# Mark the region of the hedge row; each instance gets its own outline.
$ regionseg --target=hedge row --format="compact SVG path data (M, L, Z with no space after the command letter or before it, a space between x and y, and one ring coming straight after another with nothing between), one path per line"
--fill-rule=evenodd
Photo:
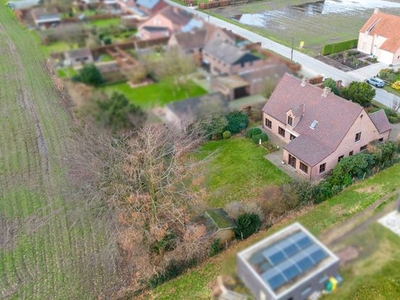
M358 40L357 39L351 40L350 40L332 44L325 44L321 52L322 55L328 55L334 53L338 53L347 50L352 49L357 47Z

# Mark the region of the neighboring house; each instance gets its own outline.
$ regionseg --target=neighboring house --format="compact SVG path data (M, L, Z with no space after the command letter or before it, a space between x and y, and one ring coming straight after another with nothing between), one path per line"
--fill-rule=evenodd
M229 105L227 100L222 94L217 92L208 95L192 98L186 100L178 101L170 103L165 106L165 117L167 121L171 123L180 128L184 125L189 125L194 122L197 118L206 116L213 113L221 112L227 112L229 109Z
M169 5L168 4L162 0L116 0L120 7L123 12L126 13L136 14L142 17L149 17L153 15L165 7Z
M158 12L153 16L149 19L145 21L139 26L138 31L139 35L143 40L152 39L159 37L159 33L163 28L163 33L169 36L173 33L181 31L181 29L191 21L192 15L189 13L176 7L168 6Z
M237 254L237 268L238 276L252 293L255 298L261 300L301 300L312 299L311 295L322 291L329 287L329 282L336 282L341 280L338 275L339 263L339 258L311 234L311 233L298 223L295 223L287 227L253 245Z
M46 8L40 7L39 8L35 8L31 10L31 14L34 24L35 22L36 27L43 28L47 28L53 26L59 25L61 22L61 18L59 13L55 9L51 10L47 10Z
M218 39L214 39L207 43L203 50L203 63L212 75L226 75L239 74L243 72L262 67L265 63L264 60L248 51L243 50L229 42L222 42Z
M283 152L283 162L289 165L305 178L313 180L320 179L343 158L364 151L369 143L375 140L384 141L388 139L391 130L391 126L383 110L374 113L370 115L359 105L337 96L325 89L319 88L286 73L263 108L263 128L286 143Z
M379 9L376 9L372 15L360 30L359 34L357 50L369 54L376 56L379 61L387 64L391 64L395 65L400 63L400 17L380 12Z
M79 66L85 63L92 63L93 61L93 57L91 52L90 49L86 48L81 48L83 49L78 49L66 51L64 54L65 56L64 65L71 66Z

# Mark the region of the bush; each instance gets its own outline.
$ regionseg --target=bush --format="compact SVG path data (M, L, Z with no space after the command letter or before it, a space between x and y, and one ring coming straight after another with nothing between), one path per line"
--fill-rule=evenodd
M229 131L224 131L222 135L223 135L223 139L230 139L231 137L231 132Z
M390 123L394 124L399 122L400 120L400 118L396 116L389 116L388 119Z
M239 132L247 127L249 122L248 116L243 112L237 111L232 111L226 115L226 119L228 123L225 129L225 131L229 131L233 134L239 133Z
M248 129L246 133L246 137L248 138L252 138L254 136L252 135L257 135L262 133L262 130L261 129L257 127L253 127L253 128Z
M255 144L258 144L261 139L261 142L264 142L268 140L268 137L266 133L264 132L260 133L262 134L254 135L253 134L252 139Z
M165 252L172 251L176 246L176 238L175 234L171 233L167 233L161 240L154 243L153 244L151 247L151 251L158 254L161 254Z
M342 52L346 50L352 49L357 47L358 39L354 39L354 40L345 41L337 43L331 44L325 44L321 52L321 55L328 55L330 54Z
M104 45L111 45L112 44L112 40L109 36L108 38L105 38L103 39Z
M210 255L210 257L214 256L219 253L223 250L223 245L222 247L220 239L214 239L210 247L209 257Z
M167 281L176 277L182 274L186 269L194 266L197 262L196 260L184 261L179 261L171 260L166 268L164 272L158 274L151 277L148 281L148 283L153 289Z
M93 64L85 64L81 70L80 68L79 74L73 77L73 80L81 82L85 84L97 86L104 82L104 80L101 73L97 67Z
M235 234L237 238L245 239L252 235L253 233L258 232L260 228L262 223L259 216L257 214L247 213L246 213L239 216L237 222L237 226L235 229Z
M396 90L400 90L400 81L395 81L391 86L392 88Z

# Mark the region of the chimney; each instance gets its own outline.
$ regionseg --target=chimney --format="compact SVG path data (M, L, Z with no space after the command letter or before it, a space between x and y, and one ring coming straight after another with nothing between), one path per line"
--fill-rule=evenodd
M376 14L380 12L380 9L379 8L375 8L374 10L374 14Z
M328 87L325 87L323 90L323 92L321 96L326 98L327 96L331 91L332 90Z
M305 77L303 78L302 79L301 86L304 87L308 81L308 79L309 78Z

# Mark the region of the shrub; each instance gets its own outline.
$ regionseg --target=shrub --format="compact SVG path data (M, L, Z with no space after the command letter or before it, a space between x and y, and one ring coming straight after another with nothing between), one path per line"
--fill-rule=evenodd
M220 239L214 239L210 247L209 257L210 255L210 257L214 256L219 253L223 250L223 245L222 247Z
M392 88L396 90L400 90L400 81L395 81L391 86Z
M243 112L237 111L232 111L226 115L226 119L228 123L225 129L225 130L229 131L233 134L239 133L239 132L247 127L249 122L248 116Z
M253 142L257 144L258 144L261 139L261 142L264 142L268 140L268 137L266 133L264 132L261 133L257 135L253 135L252 138Z
M155 275L151 277L148 281L148 283L153 289L167 281L176 277L180 275L188 268L195 266L197 262L195 259L188 261L181 261L171 260L166 268L164 272Z
M151 248L151 251L158 254L161 254L165 252L172 251L176 246L176 238L175 234L171 233L167 233L161 240L154 243L153 244Z
M394 116L389 116L388 118L389 122L393 124L398 123L400 119L398 118L400 117Z
M261 129L257 127L253 127L253 128L248 129L246 133L246 137L248 138L252 138L254 136L252 135L257 135L262 133L262 130Z
M223 139L230 139L231 137L231 132L229 131L224 131L223 134Z
M93 64L85 64L82 69L81 68L78 75L73 77L73 81L78 81L89 85L93 85L95 86L99 85L104 82L103 76L102 75L98 68Z
M109 37L103 39L104 45L111 45L112 43L112 39Z
M244 213L238 217L237 223L237 227L235 229L235 234L237 238L245 239L252 235L253 233L258 232L260 228L262 223L259 216L256 214L248 213Z

